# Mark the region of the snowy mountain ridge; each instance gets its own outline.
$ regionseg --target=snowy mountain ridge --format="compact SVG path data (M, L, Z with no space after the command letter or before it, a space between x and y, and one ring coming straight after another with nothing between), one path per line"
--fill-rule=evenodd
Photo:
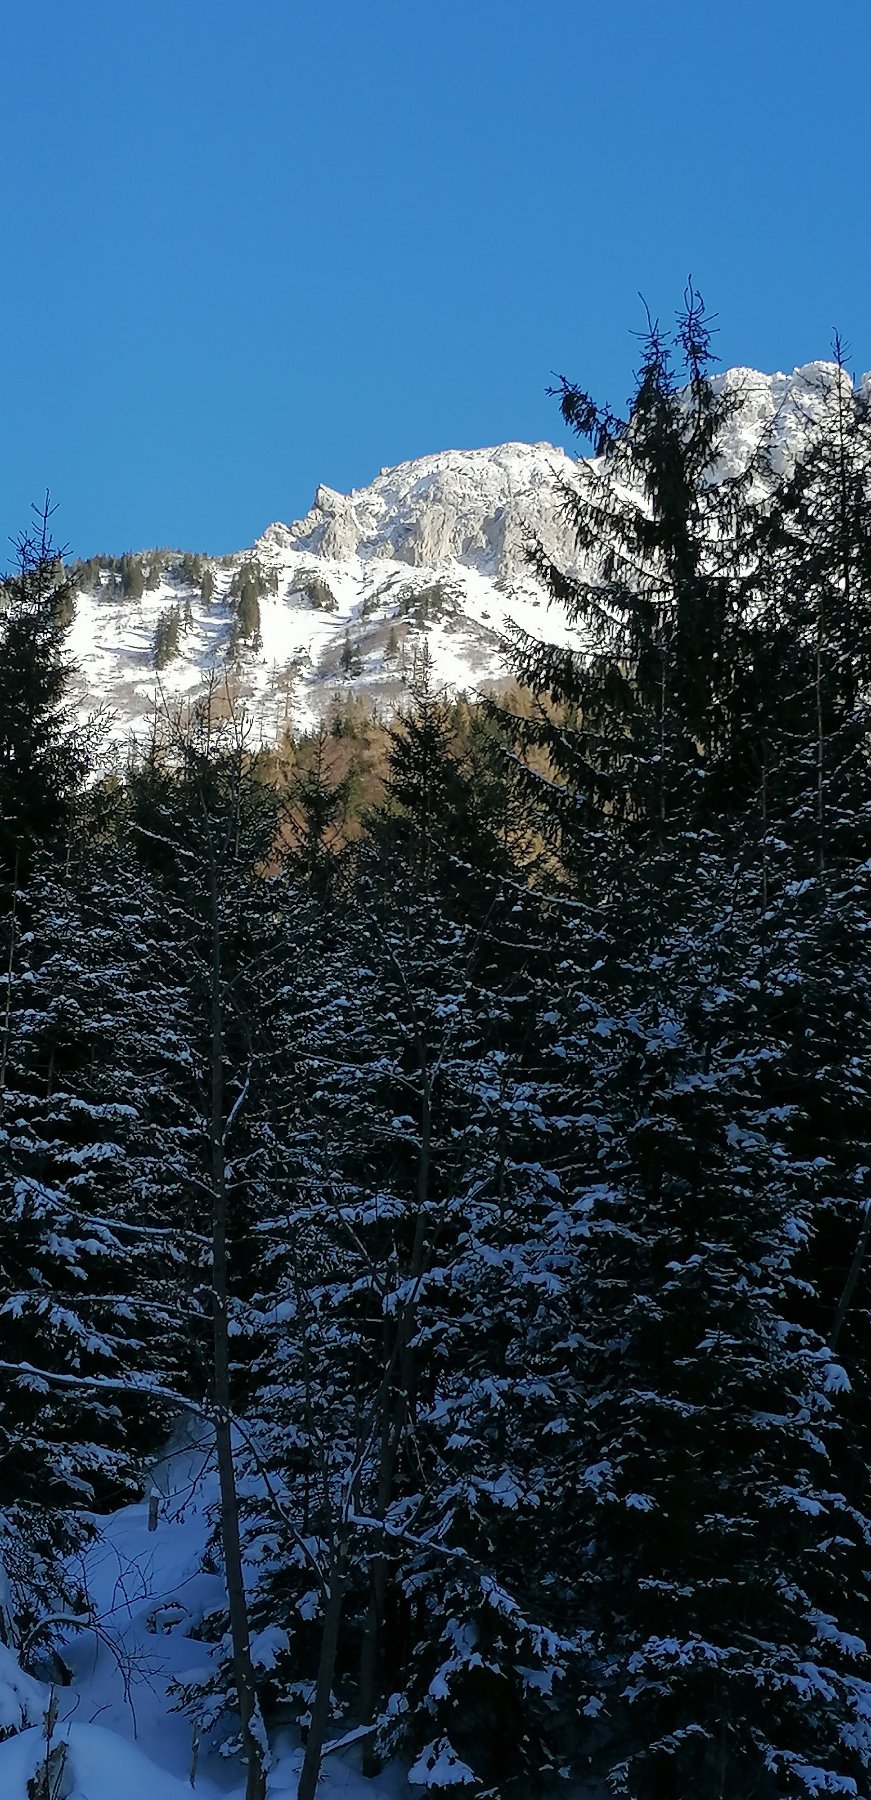
M559 642L573 641L572 629L530 571L525 550L533 534L566 570L576 567L576 550L564 509L564 487L577 481L579 463L551 444L506 443L492 448L443 451L381 470L371 483L346 495L320 484L305 518L269 526L250 549L218 560L151 551L127 560L119 580L117 559L95 559L78 583L70 649L79 672L77 698L84 711L101 702L114 714L113 733L119 744L148 733L155 710L195 696L212 669L223 672L230 692L252 712L260 740L272 743L290 726L307 727L339 699L355 696L388 714L402 703L426 643L436 681L454 690L474 691L505 682L508 672L502 636L509 621ZM764 438L779 472L794 461L840 376L834 363L812 362L783 375L736 368L715 377L717 387L735 394L739 403L724 432L717 475L721 479L745 466ZM239 604L247 586L247 610Z

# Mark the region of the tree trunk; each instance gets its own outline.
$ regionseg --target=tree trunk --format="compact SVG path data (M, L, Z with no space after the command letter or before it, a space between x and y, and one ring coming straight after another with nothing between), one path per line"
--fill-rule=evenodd
M359 1713L362 1723L371 1724L376 1715L381 1684L381 1641L386 1593L386 1560L380 1551L373 1560L370 1570L370 1591L360 1659ZM371 1780L380 1772L381 1762L373 1738L364 1739L361 1755L361 1774Z
M369 1724L375 1721L380 1694L382 1657L381 1640L385 1609L387 1581L387 1561L382 1533L379 1546L370 1563L368 1607L360 1658L359 1712L361 1723ZM390 1401L391 1393L389 1386L385 1392L382 1418L378 1489L375 1516L383 1522L391 1498L399 1436L399 1421L394 1422ZM361 1768L364 1776L370 1779L380 1771L380 1763L373 1740L370 1736L363 1742Z
M9 915L9 945L6 969L6 985L2 1034L2 1047L0 1047L0 1093L5 1092L11 1030L12 984L16 935L20 852L16 849L12 883L12 891Z
M867 1201L865 1207L864 1218L844 1288L838 1305L830 1339L830 1348L835 1352L849 1310L871 1239L871 1201Z
M264 1800L265 1774L261 1747L252 1729L256 1705L240 1538L238 1501L232 1445L228 1308L227 1216L226 1176L224 1155L223 1008L220 922L216 868L211 866L211 1107L210 1134L213 1220L212 1249L213 1359L216 1452L219 1478L221 1537L227 1589L233 1668L239 1710L243 1756L247 1765L246 1800Z
M297 1793L297 1800L314 1800L330 1716L330 1704L345 1595L346 1573L346 1557L343 1547L334 1559L325 1611L318 1672L311 1720Z
M391 1404L393 1389L389 1382L384 1389L378 1486L375 1516L382 1522L389 1508L405 1418L414 1411L415 1363L408 1347L414 1326L414 1305L410 1299L400 1314L397 1339L391 1359L398 1364L399 1385L395 1406ZM383 1532L370 1565L369 1599L360 1662L359 1713L362 1724L373 1724L377 1713L381 1684L382 1636L387 1590L388 1568ZM409 1275L413 1285L423 1274L426 1254L426 1222L430 1183L431 1131L431 1080L425 1044L418 1039L418 1054L421 1083L421 1131L417 1178L417 1215ZM364 1741L361 1766L363 1775L371 1779L381 1770L373 1738Z

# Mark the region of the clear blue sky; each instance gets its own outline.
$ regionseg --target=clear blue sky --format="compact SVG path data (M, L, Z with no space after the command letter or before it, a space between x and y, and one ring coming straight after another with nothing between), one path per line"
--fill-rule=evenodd
M772 369L827 355L834 325L848 338L856 368L871 363L868 76L871 60L871 4L858 0L319 0L0 0L0 183L4 256L0 288L0 538L18 530L47 484L60 506L56 530L77 555L162 544L219 552L249 544L271 519L300 516L320 479L342 489L365 483L381 466L440 448L561 436L557 410L544 391L555 370L622 404L630 386L642 290L655 312L671 314L689 271L720 318L720 358Z

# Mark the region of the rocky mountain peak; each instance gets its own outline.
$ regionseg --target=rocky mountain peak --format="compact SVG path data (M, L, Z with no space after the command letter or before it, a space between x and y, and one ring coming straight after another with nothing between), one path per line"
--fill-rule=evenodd
M80 586L71 648L81 670L80 695L83 708L100 698L115 709L118 740L147 731L154 707L196 692L210 667L227 665L234 692L253 710L265 740L322 715L336 699L353 693L387 711L402 703L424 640L439 680L468 691L504 680L507 671L502 636L509 621L562 642L572 642L572 628L537 583L527 559L529 541L536 536L553 560L568 569L576 563L576 548L565 510L565 487L577 481L579 465L562 447L512 442L486 448L441 451L382 469L369 484L346 494L320 483L304 519L270 524L250 550L222 559L168 558L152 551L138 559L144 574L134 593L110 558ZM746 467L763 445L778 471L792 465L844 374L831 362L810 362L788 374L731 368L714 379L737 402L722 435L716 479ZM156 670L158 639L173 649Z

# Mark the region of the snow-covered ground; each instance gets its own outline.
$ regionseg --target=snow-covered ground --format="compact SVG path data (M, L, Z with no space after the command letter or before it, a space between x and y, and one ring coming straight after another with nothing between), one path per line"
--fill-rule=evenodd
M203 1571L210 1508L216 1501L216 1481L208 1444L184 1427L166 1457L155 1467L150 1485L161 1493L157 1530L150 1531L148 1502L124 1508L101 1522L101 1531L76 1569L87 1589L100 1636L89 1630L71 1633L63 1651L73 1683L55 1688L57 1717L50 1743L67 1743L68 1784L60 1791L69 1800L191 1800L192 1734L190 1719L173 1709L172 1681L204 1667L206 1647L188 1634L205 1611L221 1599L221 1577ZM28 1800L27 1784L46 1756L45 1718L53 1690L21 1674L9 1652L0 1644L0 1730L35 1721L0 1743L0 1800ZM326 1757L319 1790L327 1800L410 1800L422 1790L408 1783L403 1770L388 1771L376 1782L364 1781L356 1769L353 1748ZM238 1761L226 1762L204 1743L199 1750L193 1792L198 1800L243 1800L244 1784ZM274 1745L268 1783L269 1800L295 1800L302 1751L281 1738Z

